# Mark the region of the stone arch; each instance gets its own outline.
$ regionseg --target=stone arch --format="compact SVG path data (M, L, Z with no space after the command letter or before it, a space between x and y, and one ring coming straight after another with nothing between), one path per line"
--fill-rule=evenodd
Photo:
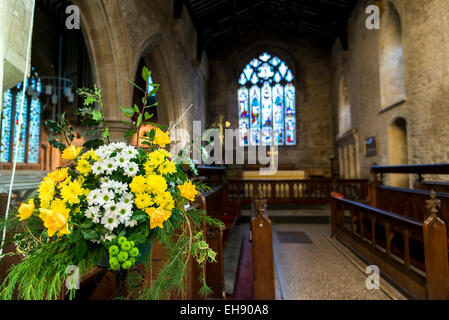
M109 126L112 140L123 140L123 134L127 128L120 121L124 119L120 110L120 106L129 106L132 100L132 88L127 80L132 78L129 57L131 56L129 42L127 33L121 10L118 2L102 0L96 1L86 1L74 0L73 3L80 7L82 28L90 57L94 82L103 89L103 100L105 116Z
M407 127L407 123L405 119L400 117L394 119L390 125L388 130L389 144L389 161L390 165L403 165L408 164L408 150ZM392 174L390 177L390 183L392 186L408 188L409 186L409 179L408 175Z
M381 19L381 28L379 38L379 54L380 76L381 106L382 109L399 103L405 100L406 96L404 76L403 50L402 39L402 27L400 15L394 5L389 1Z
M345 76L341 76L339 84L338 99L338 122L339 134L343 134L351 129L351 109L349 97L349 91L347 82Z
M158 119L160 123L168 125L170 121L175 121L177 116L182 112L178 110L181 104L179 95L176 95L179 89L175 80L172 75L176 74L176 70L172 70L169 61L167 61L167 55L162 54L164 51L169 49L165 47L165 39L161 33L154 33L149 36L142 42L135 58L134 59L134 70L133 74L137 74L139 71L137 69L140 59L144 59L145 62L148 68L152 71L153 81L161 85L158 94Z

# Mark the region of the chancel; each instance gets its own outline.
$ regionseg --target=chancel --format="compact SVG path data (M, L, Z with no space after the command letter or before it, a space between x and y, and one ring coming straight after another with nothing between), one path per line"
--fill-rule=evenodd
M203 300L449 300L448 234L449 214L449 93L446 73L449 69L449 0L57 0L0 0L0 300L88 300L135 299L202 300L204 304L184 301L178 315L211 317L229 310ZM229 309L248 314L250 305L229 305ZM251 312L268 315L268 307L258 303Z

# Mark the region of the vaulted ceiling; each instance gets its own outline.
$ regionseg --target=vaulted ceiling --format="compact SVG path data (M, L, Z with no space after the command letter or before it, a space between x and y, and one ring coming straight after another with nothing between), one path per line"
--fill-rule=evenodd
M344 46L346 46L346 27L347 21L355 5L358 0L175 0L175 15L180 14L182 6L185 5L194 23L198 33L199 55L204 48L210 53L220 49L223 45L233 41L237 41L247 33L258 28L269 27L291 35L312 38L326 44L331 44L337 37L341 38Z

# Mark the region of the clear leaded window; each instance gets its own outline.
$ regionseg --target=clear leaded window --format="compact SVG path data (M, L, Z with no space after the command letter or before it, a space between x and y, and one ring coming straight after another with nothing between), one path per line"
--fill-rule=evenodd
M42 86L41 81L37 75L27 80L24 103L22 113L20 113L22 99L24 87L22 82L14 88L6 90L3 95L1 118L0 143L0 162L4 163L13 162L14 158L13 150L15 150L16 137L19 137L18 142L18 146L17 163L24 163L37 164L39 160L39 146L42 106L39 97L42 91ZM19 128L20 121L22 123Z
M265 52L258 57L253 59L244 68L240 76L239 81L240 86L238 91L239 111L240 144L243 146L264 144L267 145L296 145L296 139L295 87L293 83L294 77L292 72L289 68L286 63L277 57Z

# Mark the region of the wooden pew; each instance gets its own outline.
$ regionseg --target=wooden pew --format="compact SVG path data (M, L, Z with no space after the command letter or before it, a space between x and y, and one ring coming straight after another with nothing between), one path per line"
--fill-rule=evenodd
M446 227L444 221L438 217L439 200L436 199L436 194L432 193L426 204L428 219L422 221L346 199L339 195L333 194L331 221L332 234L358 255L369 263L379 266L382 274L411 297L422 299L449 299L449 279L447 237Z
M274 260L273 253L272 228L271 222L266 212L266 200L254 200L252 204L251 234L253 266L254 296L254 300L274 300L275 298Z

